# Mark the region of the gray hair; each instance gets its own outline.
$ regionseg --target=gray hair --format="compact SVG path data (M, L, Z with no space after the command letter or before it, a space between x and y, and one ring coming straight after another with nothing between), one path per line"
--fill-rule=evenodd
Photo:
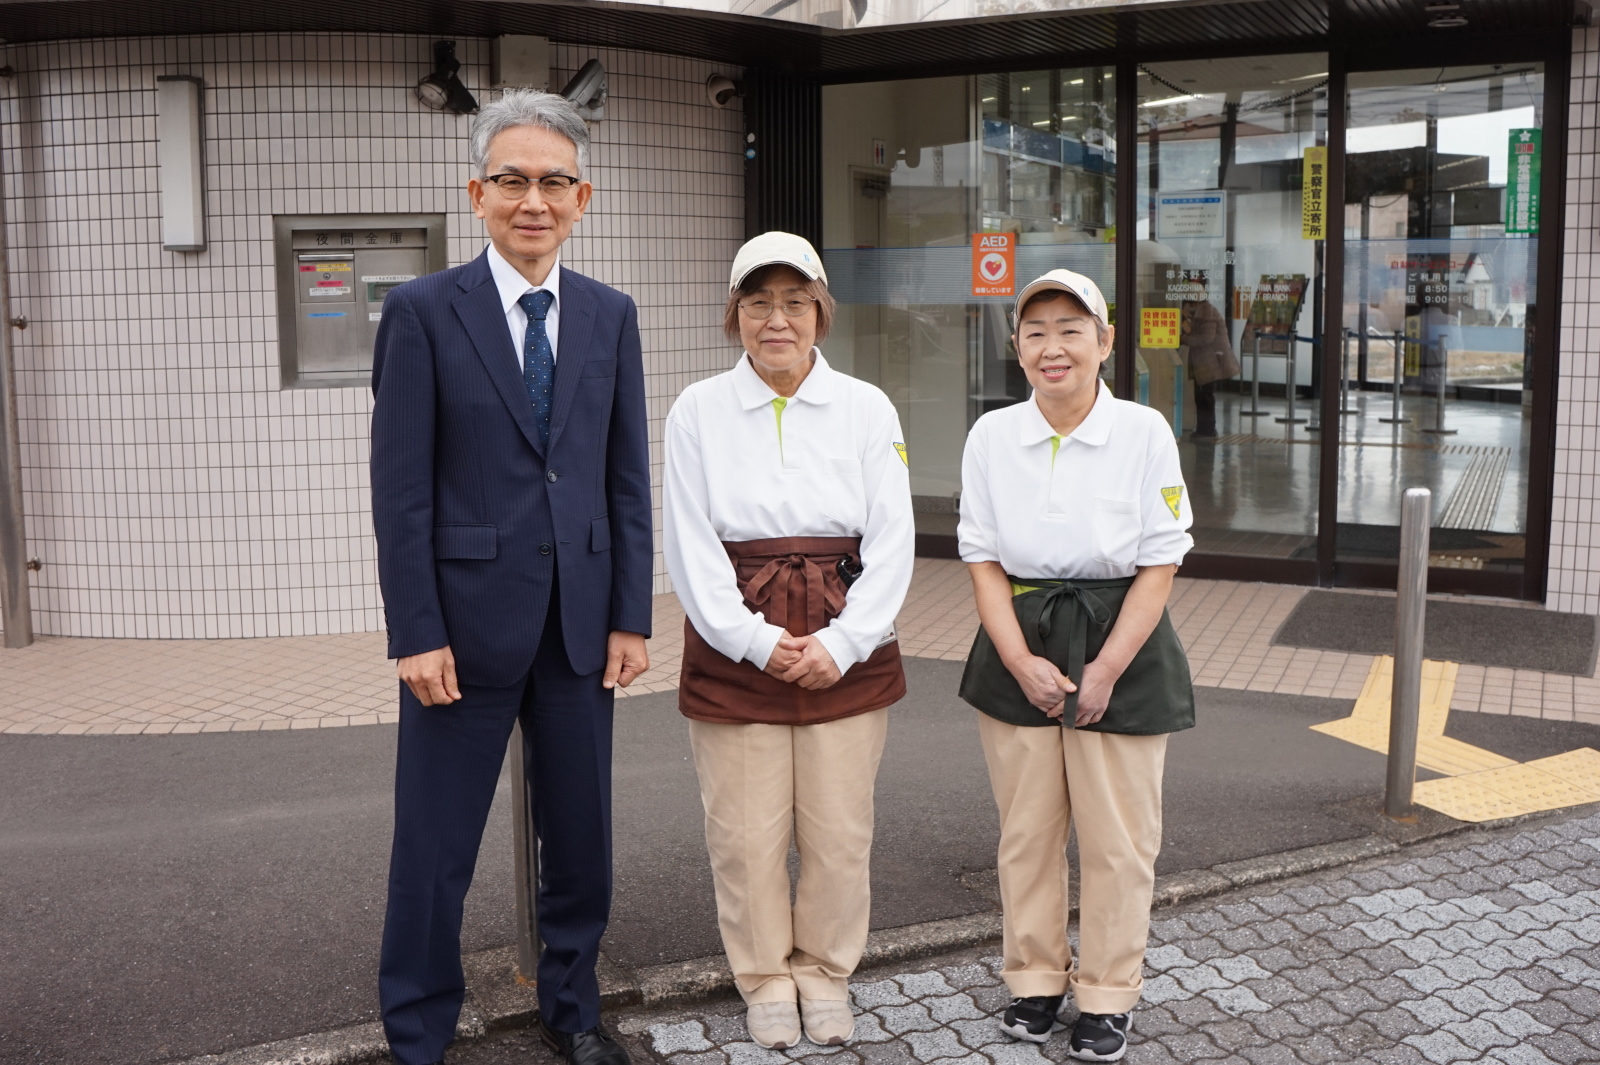
M499 134L515 127L532 126L549 130L570 140L576 149L578 178L585 177L588 168L590 140L587 126L572 103L559 94L529 89L508 89L499 100L482 106L473 123L469 143L470 159L480 179L487 176L488 151L492 140Z

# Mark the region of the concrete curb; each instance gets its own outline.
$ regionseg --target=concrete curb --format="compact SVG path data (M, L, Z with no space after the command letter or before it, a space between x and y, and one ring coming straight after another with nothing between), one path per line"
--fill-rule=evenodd
M1239 889L1358 863L1451 835L1505 828L1548 816L1589 811L1586 806L1476 824L1453 821L1440 815L1424 816L1416 825L1385 825L1363 817L1379 831L1344 841L1308 847L1157 877L1152 907L1161 909ZM638 1006L653 1008L687 1005L735 992L733 978L721 955L628 970L602 956L599 974L603 1008L614 1010ZM457 1032L458 1041L472 1041L497 1032L530 1026L538 1014L534 987L517 979L513 946L473 953L463 959L469 991ZM380 1024L368 1023L181 1061L175 1065L362 1065L390 1060ZM934 956L998 941L1002 935L1001 914L997 910L872 932L860 966L864 968ZM994 870L983 870L960 878L968 888L999 903Z

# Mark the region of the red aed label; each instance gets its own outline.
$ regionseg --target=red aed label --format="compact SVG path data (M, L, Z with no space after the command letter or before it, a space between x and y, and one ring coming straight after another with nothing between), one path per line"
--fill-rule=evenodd
M323 280L316 282L317 287L330 288L335 288L344 287L345 283L343 281L335 279L336 280Z
M972 236L972 291L975 296L1009 296L1014 294L1014 270L1015 266L1014 235L1009 233L977 233Z

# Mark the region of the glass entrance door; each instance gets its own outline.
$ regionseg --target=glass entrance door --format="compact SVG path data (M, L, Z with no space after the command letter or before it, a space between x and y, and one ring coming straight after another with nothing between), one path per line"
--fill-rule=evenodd
M1511 66L1452 67L1350 74L1345 173L1344 333L1339 339L1341 398L1336 558L1342 580L1356 579L1366 564L1393 565L1398 556L1400 498L1407 487L1428 486L1433 494L1430 566L1521 575L1526 551L1531 405L1529 370L1536 283L1543 106L1543 66L1529 63Z
M1136 282L1137 308L1127 327L1137 329L1133 398L1162 412L1177 439L1192 506L1196 554L1272 559L1309 575L1317 554L1319 453L1323 434L1316 402L1321 354L1321 287L1327 222L1315 209L1325 176L1328 67L1325 55L1314 53L1149 64L1138 69Z

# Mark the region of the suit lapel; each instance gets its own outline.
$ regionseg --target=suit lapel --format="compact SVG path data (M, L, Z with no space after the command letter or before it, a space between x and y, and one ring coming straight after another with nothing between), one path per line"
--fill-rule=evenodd
M497 390L519 428L537 452L543 453L530 400L506 326L506 321L498 290L488 269L486 260L481 256L474 264L482 269L463 276L460 285L468 290L453 301L453 306Z
M550 439L551 453L563 429L588 358L595 318L594 303L583 278L564 268L560 279L561 297L559 336L555 376L555 394L552 406Z

